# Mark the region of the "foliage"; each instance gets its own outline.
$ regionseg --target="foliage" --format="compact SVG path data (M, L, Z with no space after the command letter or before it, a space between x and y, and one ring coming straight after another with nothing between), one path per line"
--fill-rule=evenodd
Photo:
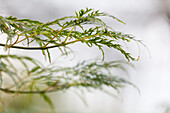
M24 49L35 50L39 49L42 50L43 54L45 54L45 49L47 51L49 59L50 61L50 57L48 49L51 48L57 47L58 48L63 52L67 52L68 47L67 49L66 45L72 44L78 42L86 43L89 47L96 46L103 52L103 46L107 46L107 47L115 49L119 51L129 60L135 60L130 54L123 49L120 43L120 39L121 40L129 42L133 37L127 34L126 34L112 30L110 27L106 26L106 23L102 21L99 17L104 16L110 17L117 20L122 23L125 23L115 17L108 14L107 13L99 12L99 10L95 11L91 9L86 8L86 10L81 10L77 13L76 11L76 16L70 16L57 19L51 22L43 23L38 21L27 19L18 19L15 17L10 16L10 17L5 18L1 16L0 15L0 20L1 32L7 34L6 44L0 44L1 46L5 46L7 50L8 49L11 48ZM35 42L40 46L38 47L26 47L14 46L24 41L28 46L32 43ZM76 30L74 32L75 27L80 27L81 29L80 31ZM93 27L87 28L86 26L91 25L92 23ZM63 47L64 51L62 51L61 47ZM60 27L56 29L55 28L56 26ZM84 28L83 25L86 25ZM47 45L52 44L49 46Z
M117 90L127 84L134 86L132 83L124 79L114 75L113 69L116 68L126 71L126 69L122 66L125 64L130 65L129 62L118 61L106 62L104 60L104 54L103 47L108 47L120 51L121 55L122 53L128 61L132 60L133 61L138 60L131 56L122 46L121 42L129 43L131 39L138 43L139 42L130 35L115 31L111 27L107 26L105 22L100 18L104 16L112 18L113 19L124 24L124 22L113 16L104 12L96 11L92 9L87 8L84 10L80 10L79 12L75 12L76 16L68 16L61 18L55 20L50 22L45 23L29 19L19 19L15 17L6 17L0 16L0 31L7 36L2 38L6 40L5 43L0 42L0 46L4 46L6 50L10 51L10 48L13 48L27 50L41 50L44 56L47 56L51 63L51 58L49 50L51 48L58 48L63 54L67 54L70 49L68 45L70 45L78 42L83 43L90 47L97 46L103 54L103 61L86 61L79 63L73 67L58 67L54 65L44 66L36 60L32 58L26 56L10 55L12 54L4 55L0 55L0 83L1 85L0 90L7 93L31 94L38 93L52 106L52 102L45 94L48 92L52 92L56 91L69 89L71 87L81 87L90 88L101 89L105 86L111 87ZM14 83L9 85L3 82L5 74L9 76ZM19 63L23 70L15 68ZM13 63L16 60L18 64ZM31 63L31 67L27 65Z

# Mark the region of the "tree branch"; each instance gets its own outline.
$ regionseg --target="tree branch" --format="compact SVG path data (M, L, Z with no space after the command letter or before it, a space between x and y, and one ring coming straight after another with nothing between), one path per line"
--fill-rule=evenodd
M5 46L3 47L7 46L11 48L21 49L30 50L44 50L53 48L62 46L66 46L66 45L81 41L84 41L86 39L97 36L98 35L100 34L94 34L96 35L92 35L81 39L77 39L66 43L64 42L61 43L56 45L45 47L46 46L40 47L26 47L16 46L12 46L4 44L1 44L0 42L0 46Z
M45 47L28 47L14 46L10 46L10 48L22 49L29 50L43 50L57 47L61 46L65 46L67 44L65 44L61 43L63 44L58 44L53 46ZM1 44L0 42L0 46L4 46L5 48L6 44ZM8 45L7 44L7 46L8 46Z
M0 91L2 91L6 93L15 94L13 93L26 94L37 94L46 93L50 93L54 92L58 90L62 90L59 88L60 89L55 88L57 89L48 90L34 91L21 91L11 90L4 88L0 88Z

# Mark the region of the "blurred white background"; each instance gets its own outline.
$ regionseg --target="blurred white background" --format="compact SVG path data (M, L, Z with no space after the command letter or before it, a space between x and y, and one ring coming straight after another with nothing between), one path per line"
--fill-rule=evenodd
M50 21L55 19L61 17L68 15L73 15L74 12L87 7L107 12L117 17L126 22L126 26L108 19L107 23L111 26L118 31L122 31L126 33L132 34L138 39L143 40L143 41L149 49L151 55L151 59L148 52L145 48L141 46L140 59L138 62L134 62L136 68L130 72L130 81L137 85L141 93L139 94L137 90L131 87L127 87L120 93L121 100L113 98L99 91L95 91L91 93L86 93L86 98L88 105L88 107L85 106L79 98L72 93L62 95L63 99L61 98L59 103L55 106L59 112L80 113L163 113L164 107L170 105L170 37L170 0L47 0L0 0L0 15L10 15L15 16L21 18L29 18L44 21ZM94 48L92 50L81 46L80 49L75 48L76 51L81 54L82 59L95 58L102 54ZM118 52L114 52L106 48L105 47L106 56L106 60L124 59ZM32 51L31 55L37 57L38 53ZM14 52L20 52L20 54L25 54L24 51L16 51ZM83 48L85 48L84 52L81 52ZM137 47L132 48L136 51ZM138 55L138 53L134 52L133 53ZM29 55L31 53L25 53Z

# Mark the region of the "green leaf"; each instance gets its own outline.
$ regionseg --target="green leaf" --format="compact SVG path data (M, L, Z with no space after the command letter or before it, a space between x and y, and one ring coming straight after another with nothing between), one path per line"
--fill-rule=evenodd
M55 109L55 108L51 100L45 93L41 93L40 95L42 96L45 102L49 104L52 110L52 113L54 113Z
M39 66L34 67L31 71L30 69L30 73L33 73L42 68Z
M2 80L2 75L0 70L0 87L2 86L3 80ZM0 69L1 70L1 69Z

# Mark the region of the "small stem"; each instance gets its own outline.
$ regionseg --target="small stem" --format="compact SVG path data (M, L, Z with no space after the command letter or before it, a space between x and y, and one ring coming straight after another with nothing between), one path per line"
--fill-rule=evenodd
M94 37L99 35L99 33L94 35L93 35L80 39L76 39L76 40L65 43L65 45L66 45L80 41L84 41L86 39L90 39L88 38Z
M17 42L16 43L16 44L21 42L29 38L30 37L31 37L38 34L36 33L33 34Z
M13 44L9 45L8 48L9 48L14 45L16 44L19 39L19 35L20 36L19 34L16 40Z
M73 27L66 38L63 43L65 43L73 30L74 30L75 26L73 26Z
M60 86L62 85L57 85L53 87L50 86L43 90L45 91L54 89L59 87ZM55 83L52 84L56 84L58 81L57 79Z
M51 39L51 41L56 37L58 36L60 32L65 28L63 26L60 31ZM45 45L44 46L44 47L48 47L46 46L51 42L49 42Z
M51 91L21 91L11 90L4 88L0 88L0 90L6 93L13 93L26 94L37 94L49 92L53 92Z
M54 92L58 90L62 90L59 88L60 89L56 89L64 84L60 84L62 85L55 86L53 89L49 90L45 89L46 90L36 91L22 91L10 90L6 88L0 88L0 90L6 93L11 93L12 94L16 93L21 94L35 94L48 93ZM69 88L68 86L67 88Z

